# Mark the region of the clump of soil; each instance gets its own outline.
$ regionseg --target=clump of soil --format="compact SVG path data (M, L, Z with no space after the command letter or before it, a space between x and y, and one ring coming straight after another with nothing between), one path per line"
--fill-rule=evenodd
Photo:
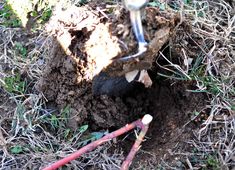
M119 14L106 16L87 7L74 7L55 16L48 27L49 31L55 36L54 45L43 76L39 84L39 89L44 93L48 100L55 102L60 109L70 104L72 111L72 115L76 116L78 124L82 124L85 119L92 117L99 127L106 127L119 126L125 124L127 120L129 109L120 98L113 98L106 96L94 97L91 92L92 79L102 70L106 70L106 73L114 76L118 76L122 75L126 72L145 67L148 61L148 68L151 67L156 53L168 40L170 31L176 25L178 18L175 14L160 13L157 8L147 8L144 22L146 32L145 36L150 45L149 49L143 60L126 63L118 63L112 62L114 58L119 58L130 53L134 53L137 45L133 34L131 31L131 27L127 11L124 9L119 9ZM159 29L161 33L165 30L168 34L164 36L163 42L159 35ZM162 42L160 47L157 42Z
M161 48L165 44L169 41L171 35L174 34L174 28L177 24L179 19L177 14L164 12L160 12L158 8L146 8L145 14L143 18L143 22L145 31L145 36L150 45L148 51L143 58L125 63L112 62L113 57L116 59L136 52L137 44L132 32L127 10L122 8L118 10L118 14L104 14L87 7L73 8L63 12L53 18L49 26L49 30L54 36L54 44L43 75L38 85L39 90L43 92L49 102L54 103L60 109L68 105L71 107L71 119L69 125L74 129L86 122L90 124L92 128L115 128L120 127L133 120L140 118L146 113L150 114L154 116L154 122L151 126L149 135L153 144L148 146L149 149L158 148L157 152L161 152L158 146L164 145L169 146L181 139L176 137L182 134L178 130L186 123L191 112L203 106L203 95L192 95L185 91L187 87L180 84L175 84L171 86L169 81L157 79L157 68L154 63L156 59L156 54ZM106 96L108 95L94 96L92 92L93 77L103 70L111 76L120 76L133 69L148 68L154 83L152 87L147 89L141 86L136 87L133 92L120 97ZM101 6L100 9L107 9L107 6Z

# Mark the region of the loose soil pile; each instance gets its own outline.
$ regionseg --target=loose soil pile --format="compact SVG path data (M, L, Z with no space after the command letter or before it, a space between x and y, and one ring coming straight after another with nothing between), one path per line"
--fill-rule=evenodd
M88 123L92 129L99 129L110 128L111 130L122 126L131 121L139 118L147 113L153 115L154 119L148 135L150 138L144 146L145 149L153 151L160 157L167 152L165 148L173 148L176 143L185 139L191 132L186 129L182 130L183 125L187 123L192 112L204 106L204 96L201 94L192 94L186 91L189 85L181 83L171 84L171 81L160 78L156 75L161 69L156 63L158 50L167 45L168 41L179 41L176 37L174 29L180 21L178 14L167 11L161 13L158 8L146 8L143 17L143 22L145 33L145 37L149 44L149 48L147 52L137 60L133 60L126 62L117 62L112 60L137 52L137 44L131 28L128 12L122 8L118 9L102 4L98 6L89 3L89 7L75 7L59 13L60 15L54 16L48 27L49 31L54 35L54 44L51 55L48 59L45 71L38 85L38 89L43 92L49 103L61 109L69 105L71 109L71 117L69 125L74 130L84 123ZM125 73L137 69L147 69L153 82L152 88L145 88L139 84L134 86L131 92L119 97L104 95L94 96L92 92L92 86L95 76L101 71L111 77L122 77ZM179 60L177 53L171 56L173 60L178 61ZM188 29L186 23L180 23L182 28ZM164 62L162 58L157 62Z

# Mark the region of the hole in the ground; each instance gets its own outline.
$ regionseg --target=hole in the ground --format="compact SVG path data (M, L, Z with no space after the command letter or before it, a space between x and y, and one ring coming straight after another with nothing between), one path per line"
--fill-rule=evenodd
M190 120L190 116L192 115L194 111L202 109L205 103L204 101L205 97L203 94L190 93L186 91L187 86L182 82L171 85L172 81L161 79L157 79L160 81L154 83L153 87L149 89L141 89L136 93L134 93L127 97L123 98L124 101L128 108L128 116L131 121L135 120L139 117L140 118L145 114L151 114L154 118L150 126L149 130L147 134L147 140L143 144L142 149L149 152L155 153L156 158L161 158L164 154L168 154L168 149L174 149L178 143L182 142L189 138L192 134L191 128L196 125L191 124L184 126ZM125 140L121 145L125 152L128 153L135 139L135 136L132 132ZM148 158L147 154L139 154L136 160L140 160ZM184 147L183 145L178 147Z
M47 67L49 68L43 77L43 83L42 88L45 95L50 97L49 101L55 101L59 108L63 108L69 104L71 108L71 117L73 117L69 123L71 129L78 129L81 124L88 123L90 131L97 131L108 128L112 131L130 122L142 117L145 114L151 114L154 118L147 135L150 138L143 144L143 148L149 151L153 151L160 156L168 151L167 149L172 148L178 141L182 140L192 132L188 133L184 130L184 125L189 119L191 113L204 105L204 96L200 94L193 94L186 91L187 87L187 82L174 82L158 76L158 72L168 74L158 65L165 65L169 64L163 58L159 57L157 63L149 73L153 81L152 87L148 89L141 87L137 87L131 92L126 93L123 97L110 97L106 95L93 96L92 91L92 78L89 78L89 74L94 72L94 62L90 61L84 66L80 59L82 55L86 58L87 51L83 51L84 44L90 35L82 31L72 30L69 33L76 38L71 39L71 45L69 49L74 55L66 57L64 52L59 45L55 45L54 50L56 53L51 55L51 62L48 62ZM89 46L92 51L90 51L95 61L106 59L106 57L111 56L111 52L118 50L119 43L107 31L108 27L100 23L100 27L96 27L94 35L98 35L98 39L92 41ZM165 47L162 47L167 49L163 52L166 57L171 56L175 61L170 60L174 63L178 63L178 57L173 54L168 54L169 50ZM130 135L125 141L131 140L124 147L130 147L135 139L134 135ZM130 40L125 43L132 44L136 43L131 35ZM115 27L124 22L116 23L112 23ZM94 23L90 23L88 26L93 28ZM56 68L59 70L55 73L51 72ZM153 32L150 38L154 38ZM148 25L149 29L151 29L151 25ZM95 51L93 47L98 47Z

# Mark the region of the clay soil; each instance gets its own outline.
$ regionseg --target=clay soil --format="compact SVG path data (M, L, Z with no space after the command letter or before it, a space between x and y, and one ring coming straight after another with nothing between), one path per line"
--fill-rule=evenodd
M156 165L162 158L166 159L170 158L170 151L176 147L184 147L177 144L182 142L189 138L192 134L193 123L187 124L190 121L193 111L200 110L205 104L205 96L201 94L192 93L185 91L193 87L185 82L174 82L158 76L158 72L163 72L162 68L157 65L156 61L161 64L166 64L164 60L156 55L159 50L167 49L167 45L169 41L176 41L176 35L175 28L179 22L178 14L165 12L160 12L158 8L146 8L143 18L143 22L145 33L145 38L149 42L150 46L145 58L127 63L120 63L110 62L113 58L117 59L137 51L137 44L131 28L128 11L121 7L118 9L110 7L106 4L99 3L101 5L90 4L84 7L75 7L64 12L60 15L54 16L48 28L54 37L53 48L42 77L38 85L38 89L43 92L48 101L48 105L61 109L69 105L71 109L69 127L74 130L87 122L90 126L91 130L109 129L111 131L119 128L128 123L141 117L145 114L151 114L154 118L147 135L148 139L143 144L143 150L150 152L156 157ZM113 78L122 76L129 71L142 68L147 68L153 83L149 89L140 84L135 85L131 91L120 96L114 95L94 95L94 80L97 72L103 71ZM130 148L135 138L134 136L126 139L121 146L126 151ZM149 154L139 153L136 159L136 163L140 160L145 162L149 160ZM176 63L181 60L178 56L176 50L171 57ZM159 39L159 30L163 33L163 39ZM167 52L163 53L167 56Z

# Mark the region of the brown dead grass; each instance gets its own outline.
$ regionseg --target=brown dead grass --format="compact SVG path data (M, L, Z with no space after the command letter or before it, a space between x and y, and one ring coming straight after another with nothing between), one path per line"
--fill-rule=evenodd
M235 166L235 146L234 142L235 120L234 113L235 101L235 92L234 88L235 74L235 21L234 10L226 1L220 0L214 1L195 1L195 6L182 5L180 2L175 1L181 8L182 20L186 20L192 27L190 34L179 26L178 31L182 33L179 44L181 46L176 46L172 45L175 49L180 48L179 53L185 62L196 56L202 60L204 68L202 71L192 73L195 69L189 64L185 64L185 68L169 62L170 68L175 68L188 77L196 81L196 84L199 91L206 91L210 99L208 105L205 109L208 117L195 131L195 139L187 142L195 152L191 150L185 151L176 151L171 154L184 156L186 165L190 169L195 169L208 166L209 155L213 155L214 163L216 168L228 169ZM0 151L1 169L38 169L76 150L77 146L73 142L63 141L45 128L44 123L40 120L53 112L47 109L46 102L46 98L41 94L34 90L34 85L41 75L47 57L51 48L51 39L46 33L42 32L37 33L30 38L26 37L22 38L26 34L24 30L20 28L7 28L0 25L0 70L1 94L1 106L2 110L0 124ZM108 144L88 154L78 160L73 161L68 167L76 169L84 169L91 166L99 167L101 169L117 169L123 157L121 151L113 152L109 154L108 149L113 144ZM19 73L25 76L29 83L28 90L23 94L12 93L4 90L5 82L5 77L11 77ZM16 55L14 48L16 41L23 41L28 48L28 53L25 59ZM17 145L21 146L25 149L24 154L12 154L9 149ZM173 169L175 165L171 165L163 159L162 164L158 166L167 169ZM141 165L140 168L150 169L154 169L153 162L150 161L149 165ZM189 42L194 42L196 51L190 51ZM206 76L211 78L210 84L201 77ZM10 106L5 103L10 100L12 104ZM79 134L75 141L79 140ZM197 119L196 115L192 120Z

